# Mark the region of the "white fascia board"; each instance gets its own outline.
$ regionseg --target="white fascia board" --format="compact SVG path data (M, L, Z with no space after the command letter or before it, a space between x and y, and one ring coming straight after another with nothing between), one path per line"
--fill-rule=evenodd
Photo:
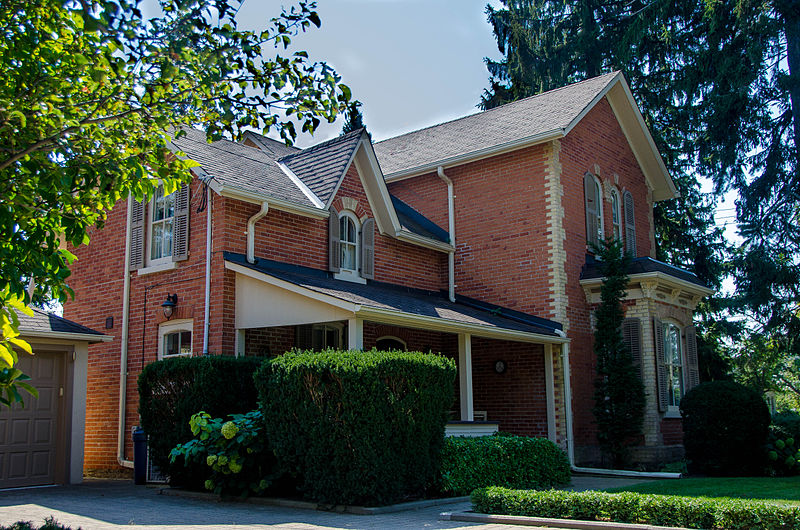
M361 306L332 296L317 292L307 288L274 277L269 275L235 263L225 261L225 268L232 271L286 290L350 312L357 313Z
M401 241L420 246L445 253L454 252L455 248L450 244L416 234L402 228L396 235L396 238Z
M40 339L57 339L76 342L86 342L90 343L111 342L115 337L108 335L102 335L79 333L60 332L48 331L30 331L20 330L20 336L24 339L33 338Z
M716 291L710 288L702 286L696 284L670 275L659 271L633 274L628 275L629 282L647 280L655 280L668 286L673 287L679 287L692 294L703 296L703 297L713 295ZM603 283L603 278L591 278L578 281L582 287L594 287L599 286Z
M516 150L563 138L565 134L562 128L553 130L482 149L440 160L432 163L385 175L385 182L393 182L415 177L436 171L439 166L445 169L488 158Z
M327 209L327 207L308 187L289 167L278 161L274 161L279 167L317 208L323 209Z
M366 139L362 138L355 150L351 162L355 164L364 191L377 224L380 234L395 237L401 228L378 163L371 146ZM371 180L372 185L365 180ZM336 196L332 194L331 201Z
M680 195L658 150L635 100L626 81L620 74L607 92L607 98L645 177L653 190L653 199L657 201L674 198ZM636 141L637 135L640 141Z
M307 217L319 219L327 219L329 216L329 211L302 205L279 199L274 198L264 194L248 191L222 184L212 180L211 188L221 196L244 201L249 203L261 205L262 203L267 202L270 208Z
M618 72L582 111L574 118L570 122L564 130L565 136L594 108L597 103L602 100L615 84L617 82L622 78L621 72Z
M554 336L511 330L484 325L460 322L442 318L411 314L405 312L362 306L356 316L375 322L398 325L407 327L452 333L468 333L480 337L519 342L547 344L560 344L569 343L570 339Z

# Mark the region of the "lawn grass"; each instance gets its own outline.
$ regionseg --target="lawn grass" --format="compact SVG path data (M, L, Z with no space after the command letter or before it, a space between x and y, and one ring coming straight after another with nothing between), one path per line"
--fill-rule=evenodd
M712 478L690 478L656 481L625 487L608 489L607 492L616 492L627 491L650 494L716 498L731 498L760 500L784 504L800 506L800 476L794 477L778 477L774 478L762 477Z

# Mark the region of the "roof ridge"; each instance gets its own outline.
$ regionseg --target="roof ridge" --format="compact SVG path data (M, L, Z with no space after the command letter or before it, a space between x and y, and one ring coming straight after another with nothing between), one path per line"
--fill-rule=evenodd
M376 142L376 146L382 143L397 139L402 137L456 122L476 116L488 113L533 99L567 89L605 77L612 77L621 72L615 69L614 71L573 83L535 94L495 107L470 114L411 131Z
M348 140L352 137L357 135L360 136L365 129L363 127L347 133L330 139L308 147L297 152L277 159L280 162L287 159L297 157L301 155L311 153L335 143L342 142L346 139Z

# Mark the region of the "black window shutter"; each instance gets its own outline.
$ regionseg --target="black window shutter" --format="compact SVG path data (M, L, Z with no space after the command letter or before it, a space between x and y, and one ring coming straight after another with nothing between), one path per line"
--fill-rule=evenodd
M664 412L667 410L669 403L669 396L670 390L668 386L669 381L667 375L667 371L664 347L664 331L662 321L654 316L653 321L657 375L658 397L658 403L659 411Z
M698 356L696 334L696 330L695 326L691 325L684 328L684 333L686 340L686 359L687 371L686 392L687 392L699 384L699 373Z
M175 210L173 224L173 248L172 261L178 261L186 260L188 256L189 224L189 185L184 185L175 192Z
M637 251L636 246L636 230L635 225L634 202L631 192L627 189L623 195L625 230L625 250L635 258Z
M374 250L375 244L375 220L371 218L364 221L362 226L361 241L361 274L364 279L374 279L374 268L375 254Z
M596 190L597 185L592 174L586 173L584 177L585 208L586 212L586 224L587 242L592 251L594 245L599 245L599 241L598 212L601 205L595 203L597 195Z
M341 255L340 246L339 221L339 215L335 208L331 207L330 209L328 239L329 237L329 270L333 272L339 272Z
M131 271L140 269L144 267L145 245L145 210L146 210L144 202L131 199L132 203L130 223L130 250L128 267Z
M622 325L622 330L623 340L630 352L633 365L641 379L642 376L642 353L641 324L639 318L624 318Z

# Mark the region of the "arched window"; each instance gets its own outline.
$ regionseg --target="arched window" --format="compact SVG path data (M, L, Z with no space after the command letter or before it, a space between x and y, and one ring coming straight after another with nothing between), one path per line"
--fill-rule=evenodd
M358 220L352 213L346 211L341 213L339 218L340 256L340 267L342 271L349 271L357 274L359 269Z
M599 245L603 237L602 187L598 179L590 173L586 173L584 177L587 243L589 244L589 249L592 250L595 245Z
M668 393L668 407L677 407L684 393L684 361L681 334L680 328L675 324L668 322L664 322L664 356L666 372Z
M622 240L621 215L620 199L619 194L616 189L612 189L610 193L612 220L612 226L613 236L615 240L620 241Z
M393 350L406 351L407 347L406 343L401 339L397 337L391 336L386 336L379 338L376 342L376 349L382 351L391 351Z
M181 356L188 356L192 354L192 334L193 320L188 319L164 322L159 327L159 347L158 349L159 359Z

